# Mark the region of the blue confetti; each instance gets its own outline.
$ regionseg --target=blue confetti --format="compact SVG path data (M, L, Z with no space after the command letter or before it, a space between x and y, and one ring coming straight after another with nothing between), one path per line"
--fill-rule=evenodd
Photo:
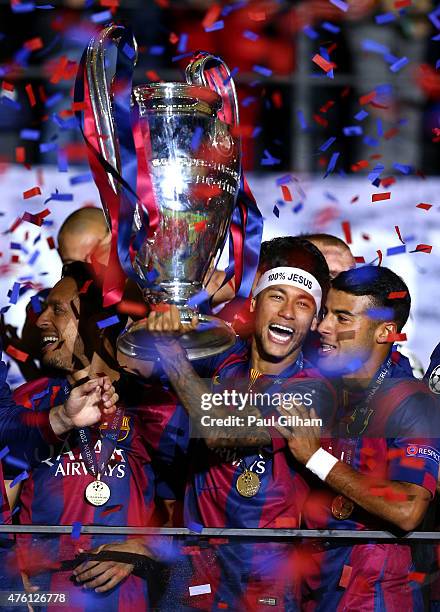
M256 138L262 131L262 127L260 126L256 126L253 131L251 136L252 138Z
M297 204L293 209L293 211L295 214L299 212L303 207L303 203L301 202Z
M385 24L390 23L396 20L396 15L390 12L389 12L387 13L386 13L375 16L375 20L378 25L382 25Z
M435 68L436 66L436 69L437 71L440 66L440 59L438 60L437 60L436 64Z
M381 164L377 164L373 169L372 172L370 172L368 176L368 180L371 182L375 181L378 179L385 168L385 166Z
M149 283L153 283L158 277L159 276L159 272L155 269L153 269L147 273L146 278Z
M395 64L399 59L398 57L391 54L385 54L383 57L385 61L389 64Z
M278 219L280 215L278 207L275 205L274 204L273 213Z
M319 147L319 151L324 152L336 141L336 137L331 137L326 141Z
M36 250L31 256L28 261L28 265L32 266L40 255L40 251L38 250Z
M385 54L390 53L389 47L370 39L364 39L361 43L362 50L369 52L377 53L381 55Z
M412 173L414 171L413 170L412 166L408 165L401 164L397 163L395 163L394 162L393 167L400 172L405 175L408 175Z
M438 34L434 36L431 39L431 40L436 41L440 41L440 34Z
M17 485L20 482L28 478L29 476L28 472L26 470L21 473L10 483L9 488L11 488L11 489Z
M329 2L339 9L344 12L347 12L349 8L349 7L348 3L347 3L342 0L329 0Z
M38 141L40 137L40 130L24 129L20 131L20 139L25 140Z
M195 151L199 148L200 144L203 134L203 129L201 126L197 126L194 131L191 141L191 147L193 151Z
M232 71L230 71L230 74L223 80L223 84L226 85L227 85L234 76L239 72L239 68L238 67L234 67Z
M248 96L242 100L242 106L247 108L251 104L257 100L258 99L254 96Z
M74 540L80 539L82 523L77 521L72 523L72 525L71 538Z
M298 109L297 114L298 120L302 129L303 130L307 130L308 128L304 115L303 111L299 110Z
M435 10L428 14L428 17L433 24L437 29L440 29L440 4Z
M390 66L390 70L395 73L397 72L407 64L409 63L409 59L406 57L402 57L402 58Z
M316 40L318 37L319 39L319 33L310 26L308 25L307 25L303 27L303 32L312 40Z
M45 107L48 108L55 106L55 104L63 99L63 95L61 92L57 92L48 98L45 102Z
M9 454L5 459L5 463L12 466L25 471L30 468L29 464L25 461L19 458L13 456Z
M10 451L8 446L5 446L0 452L0 460L2 460Z
M39 148L40 153L46 153L58 149L58 144L54 142L51 142L47 143L40 143Z
M343 132L345 136L354 136L361 135L363 134L363 130L361 126L347 126L343 128Z
M33 2L21 3L17 3L11 2L10 6L12 10L12 12L17 13L24 13L31 12L35 9L35 5Z
M165 47L161 45L154 45L152 46L151 46L149 51L150 55L157 56L161 56L165 51Z
M334 202L339 202L338 198L331 193L327 191L324 194L326 198Z
M258 65L254 65L252 68L253 71L263 76L270 77L272 74L272 70L266 67Z
M59 201L73 201L74 197L72 193L52 193L50 199L50 200Z
M247 39L255 42L256 41L259 39L259 35L249 30L245 30L243 33L243 37Z
M387 250L387 256L397 255L398 254L405 253L406 251L406 245L400 245L395 247L389 248Z
M209 301L210 297L209 293L204 289L192 296L188 299L188 306L191 308L196 308L200 306L200 304L204 303Z
M122 53L131 60L136 56L136 52L134 48L132 46L127 43L125 43L122 49Z
M354 117L357 121L361 121L365 119L368 115L369 117L369 113L363 109L357 113Z
M377 139L370 136L365 136L363 140L364 143L368 146L370 146L375 147L379 145L379 141Z
M221 20L214 22L212 25L205 28L204 27L205 32L211 32L220 30L224 28L224 21L222 20Z
M9 303L12 304L16 304L19 296L20 284L20 283L15 282L12 288L9 299Z
M184 53L187 51L188 35L187 33L181 33L180 35L179 42L177 48L178 53Z
M325 173L324 178L326 178L334 169L336 165L336 163L340 155L340 153L338 152L334 152L331 157Z
M273 157L267 149L265 149L264 152L264 156L259 163L263 166L267 166L276 165L282 162L281 161L281 160L277 158Z
M68 172L68 160L67 155L65 151L61 149L58 149L57 154L57 159L58 171L61 172Z
M93 14L90 18L93 23L100 23L100 24L107 21L112 21L113 17L110 11L106 11L102 11L98 13Z
M381 119L379 117L376 122L377 132L377 133L379 137L383 137L384 133L383 128L383 124Z
M75 185L83 183L90 182L93 180L93 175L89 172L87 173L70 177L69 181L70 185Z
M176 62L189 57L193 55L192 52L188 52L186 53L185 53L175 56L172 57L172 62Z
M370 308L365 311L366 315L371 319L376 320L382 320L393 319L395 315L394 316L394 311L392 308L388 308Z
M285 175L276 179L276 185L279 186L288 184L292 182L293 182L293 178L291 174L286 174L288 175Z
M202 533L203 527L203 525L193 521L189 521L187 524L188 529L194 532L198 533Z
M118 316L117 315L113 315L113 316L107 318L99 321L97 323L98 328L100 329L104 329L119 323L120 321Z
M31 301L30 299L32 309L35 314L39 314L42 311L40 298L36 295L35 295L31 297Z
M323 22L321 25L322 28L334 34L338 34L340 31L340 27L328 22Z

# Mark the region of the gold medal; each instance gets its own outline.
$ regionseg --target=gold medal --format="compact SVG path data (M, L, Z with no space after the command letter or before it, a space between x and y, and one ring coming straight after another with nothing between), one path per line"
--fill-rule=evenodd
M87 486L85 490L85 498L87 502L94 506L98 507L106 504L109 499L111 495L111 491L108 485L104 482L100 480L100 475L98 475L98 478Z
M260 480L257 474L247 469L238 477L236 483L236 488L240 495L244 497L249 498L255 496L258 492L260 488L261 484Z
M333 517L339 520L344 520L350 517L353 511L355 506L354 502L342 495L337 495L333 500L331 506L331 510Z

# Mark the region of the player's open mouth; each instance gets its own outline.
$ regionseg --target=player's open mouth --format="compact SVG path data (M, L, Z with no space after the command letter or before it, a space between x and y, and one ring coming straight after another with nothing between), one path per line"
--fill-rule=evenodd
M269 324L269 339L275 343L284 344L288 343L291 339L294 333L294 329L289 327L278 324Z
M48 336L43 336L41 340L41 349L44 351L48 349L50 347L56 344L59 340L60 339L56 336L52 336L46 335Z
M335 350L336 350L336 346L329 344L325 343L321 343L321 348L320 350L321 354L328 354Z

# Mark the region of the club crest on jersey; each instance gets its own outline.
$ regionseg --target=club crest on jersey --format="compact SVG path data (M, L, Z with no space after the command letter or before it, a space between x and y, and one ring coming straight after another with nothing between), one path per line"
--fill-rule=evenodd
M440 364L433 369L429 378L429 389L435 394L440 394Z
M118 442L124 441L128 436L130 431L130 421L131 417L129 416L123 416L121 427L118 438ZM101 433L108 428L108 424L102 423L99 428L101 432Z

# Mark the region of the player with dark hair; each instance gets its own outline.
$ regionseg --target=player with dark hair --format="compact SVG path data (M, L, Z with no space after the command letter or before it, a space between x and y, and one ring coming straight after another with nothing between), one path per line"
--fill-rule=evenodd
M438 411L424 383L408 378L407 371L399 365L398 354L391 351L392 343L407 321L411 302L409 291L403 280L387 268L367 266L342 273L334 280L326 302L325 316L318 328L321 339L319 366L324 374L341 378L338 425L331 439L320 439L320 428L294 429L288 444L293 456L309 470L309 480L314 479L314 489L304 509L304 519L308 527L334 529L413 530L420 524L436 489L440 452L435 439L440 432ZM325 552L311 551L306 581L304 610L392 610L422 610L420 586L407 578L413 570L410 546L390 544L360 545L330 548ZM293 409L300 416L303 409Z
M139 527L151 525L155 508L156 476L152 465L175 410L174 397L158 386L144 385L138 380L122 376L115 358L112 338L121 327L114 322L107 330L109 317L115 317L115 311L102 308L102 291L94 279L93 271L85 264L76 262L64 267L63 277L50 292L46 307L37 320L41 335L43 362L60 373L59 378L41 379L17 389L16 398L40 415L45 415L52 405L63 402L70 389L95 372L103 372L117 384L121 399L112 418L93 427L81 423L64 439L41 448L36 463L22 486L19 519L22 524L68 525L72 524ZM35 558L40 560L39 573L30 577L32 584L40 586L40 590L69 592L71 609L118 610L135 609L139 612L148 608L147 581L132 574L134 563L109 559L75 558L83 550L91 550L91 554L106 551L152 556L150 543L138 538L121 541L121 536L68 536L57 538L21 538L25 573L32 574ZM155 405L145 418L146 402ZM60 562L66 565L64 571L50 571L60 567Z
M296 391L301 397L310 395L310 403L315 404L311 391L315 392L317 410L325 420L333 407L331 392L302 356L302 343L310 328L316 328L321 307L329 286L328 268L322 254L310 243L300 238L276 238L263 245L251 306L255 319L253 335L248 342L239 339L233 348L196 367L206 377L212 378L212 387L199 377L177 340L168 335L170 331L183 332L177 309L172 306L168 312L152 312L148 320L149 331L159 334L157 344L163 369L192 420L193 431L199 439L193 439L188 452L191 464L185 499L185 525L196 523L205 527L249 528L286 526L299 527L302 505L309 490L297 462L292 460L285 441L270 423L276 409L253 402L243 406L213 405L207 413L200 402L204 394L230 387L258 394L273 394ZM297 603L292 587L292 548L282 543L261 544L239 543L219 547L215 552L215 561L211 550L193 559L192 584L202 579L211 584L211 593L191 600L189 605L204 609L216 609L221 602L230 609L260 609L269 598L281 610L295 610ZM235 428L224 427L215 420L229 415L241 415L244 422ZM270 417L264 426L251 426L249 417ZM184 573L180 566L173 575L175 597L176 585ZM206 416L211 419L209 425L203 424Z

